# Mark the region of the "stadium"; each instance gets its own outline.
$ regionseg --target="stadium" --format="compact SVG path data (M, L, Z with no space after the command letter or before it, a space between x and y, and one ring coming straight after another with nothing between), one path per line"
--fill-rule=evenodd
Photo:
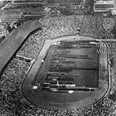
M0 116L116 116L116 80L115 76L116 62L115 64L116 50L116 18L115 14L116 4L114 0L101 1L97 0L96 1L88 0L35 0L34 1L28 0L24 0L20 1L17 0L13 1L3 1L1 4L0 14L1 18L0 27L0 93Z

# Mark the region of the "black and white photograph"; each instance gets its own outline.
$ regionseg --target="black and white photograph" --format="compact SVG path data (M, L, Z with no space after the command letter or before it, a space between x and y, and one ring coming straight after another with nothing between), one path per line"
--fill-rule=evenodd
M116 0L0 0L0 116L116 116Z

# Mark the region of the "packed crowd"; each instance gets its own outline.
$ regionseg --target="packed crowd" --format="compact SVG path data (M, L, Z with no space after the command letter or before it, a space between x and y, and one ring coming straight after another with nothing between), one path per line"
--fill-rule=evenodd
M100 39L113 38L113 34L111 33L107 34L107 31L105 31L102 22L103 24L103 17L100 15L94 15L96 16L88 15L72 15L68 16L63 16L53 17L49 17L39 20L45 27L45 29L44 33L50 36L50 38L55 38L60 36L71 35L76 34L77 32L78 27L80 30L80 35L87 36L95 37L96 38ZM109 25L110 27L110 22ZM112 23L111 24L112 26Z
M44 30L43 29L43 34L48 35L50 39L51 38L52 39L58 37L68 35L76 34L76 27L74 23L74 17L69 16L69 17L66 18L65 16L63 17L54 17L46 18L42 20L39 21L43 24L45 28L43 28Z
M44 44L45 38L44 40L41 36L42 30L39 31L31 35L25 43L18 52L17 55L19 56L26 57L31 59L35 59L38 55L41 49Z
M7 66L3 72L3 73L0 80L0 115L3 116L115 116L116 108L116 103L111 100L107 96L100 100L100 101L80 109L65 110L61 111L57 109L46 109L35 106L30 103L23 97L22 93L21 88L23 81L28 73L29 70L32 65L32 64L31 60L36 59L40 51L43 46L46 39L55 39L55 38L67 35L72 35L77 33L77 28L80 28L80 34L86 36L90 36L100 38L106 34L106 33L101 25L101 19L100 17L86 16L81 15L79 16L71 16L53 17L49 17L39 20L43 25L44 27L40 30L31 35L27 38L27 40L21 48L16 55ZM25 60L25 57L32 59L29 61ZM23 57L22 59L18 57L16 56L19 56Z
M116 103L106 97L99 101L89 106L87 106L81 109L77 109L67 110L61 111L57 109L46 109L35 106L28 102L23 96L21 90L21 85L23 81L26 76L27 72L31 65L31 63L24 60L22 60L18 58L14 58L9 65L8 65L3 74L0 83L1 88L0 91L0 104L1 102L0 109L0 115L3 116L3 115L8 116L102 116L115 116L116 107Z

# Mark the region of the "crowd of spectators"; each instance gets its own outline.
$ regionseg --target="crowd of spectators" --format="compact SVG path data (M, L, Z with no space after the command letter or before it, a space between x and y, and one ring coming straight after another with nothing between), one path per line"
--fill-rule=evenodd
M39 22L43 24L44 28L43 29L43 33L44 35L49 37L49 38L53 39L57 37L68 35L72 35L76 34L77 30L77 26L79 29L82 24L83 16L84 15L75 16L77 15L72 16L74 15L70 16L72 15L68 16L64 16L52 17L46 17L43 19L39 20Z
M16 55L16 57L12 59L10 63L8 64L4 70L0 80L0 115L3 116L55 116L115 116L116 106L116 102L114 102L108 98L108 95L99 101L95 103L80 109L76 109L66 110L61 111L57 109L48 109L42 108L35 106L27 101L23 96L22 94L21 87L24 79L25 79L28 72L31 66L32 65L31 60L27 62L25 59L20 59L17 55L24 57L26 57L32 59L36 59L40 51L44 44L45 40L50 39L54 39L58 37L72 35L77 34L77 29L80 29L80 34L86 36L90 36L98 38L102 38L106 33L102 26L102 18L97 16L95 17L93 16L74 15L70 16L50 17L46 17L43 19L39 20L43 25L43 26L42 30L40 30L31 35L27 38L27 40L21 48Z
M13 116L102 116L115 116L116 104L116 103L111 100L107 97L105 97L99 101L95 103L80 109L65 110L61 111L57 109L47 109L38 107L33 105L26 100L23 96L21 90L21 85L23 81L26 76L26 72L27 72L31 65L31 63L24 60L22 60L18 58L14 58L9 65L8 65L3 74L0 83L1 88L0 91L0 104L1 102L0 109L0 115Z
M17 55L25 57L32 59L35 59L38 55L41 49L44 44L45 38L44 40L41 36L42 30L39 31L31 35L25 43L18 52Z
M94 15L96 16L88 15L71 15L69 16L63 16L53 17L49 17L39 20L45 27L45 29L44 33L50 36L50 38L55 38L60 36L71 35L75 34L77 33L77 29L80 28L80 35L87 36L96 37L94 38L102 39L113 38L113 34L111 33L107 34L107 31L105 31L102 22L103 24L103 17L100 15ZM110 27L110 22L109 25ZM112 26L112 23L111 24Z

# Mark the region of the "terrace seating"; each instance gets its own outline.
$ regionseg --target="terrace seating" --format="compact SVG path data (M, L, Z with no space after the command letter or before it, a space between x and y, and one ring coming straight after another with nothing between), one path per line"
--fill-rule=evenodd
M31 61L27 62L27 61L16 56L18 56L18 55L32 59L36 59L41 49L44 44L45 40L50 39L54 39L61 36L72 35L77 33L77 28L80 28L80 34L86 36L90 36L98 38L102 38L106 33L102 26L101 27L102 21L101 23L102 17L95 16L82 16L84 15L77 16L73 15L75 16L69 16L53 17L49 17L39 20L43 25L44 27L40 30L37 32L30 35L25 43L17 53L15 58L11 61L5 69L1 77L0 84L1 89L0 96L0 104L1 102L0 109L0 115L15 116L49 116L69 116L73 115L82 116L103 116L112 114L113 116L113 113L116 108L116 103L115 103L106 97L100 101L96 103L81 109L75 109L77 108L70 110L60 111L57 109L49 109L39 108L30 103L22 96L21 89L21 85L26 76L27 73L30 68L31 64Z

